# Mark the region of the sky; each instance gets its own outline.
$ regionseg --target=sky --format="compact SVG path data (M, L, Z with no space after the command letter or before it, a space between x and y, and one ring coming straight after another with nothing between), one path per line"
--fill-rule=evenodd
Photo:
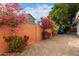
M48 16L48 15L51 10L51 6L52 8L54 4L52 3L21 3L20 5L25 9L23 9L26 13L30 13L36 20L40 20L41 17L45 17Z

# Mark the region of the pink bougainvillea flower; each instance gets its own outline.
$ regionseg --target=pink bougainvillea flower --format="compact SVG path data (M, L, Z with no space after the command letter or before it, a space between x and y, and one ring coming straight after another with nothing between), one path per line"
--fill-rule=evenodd
M0 29L4 29L5 25L1 26L0 25Z
M18 30L18 28L17 28L22 20L24 22L23 20L26 20L27 14L26 13L22 11L22 9L20 5L16 3L6 3L4 4L0 4L0 21L4 22L3 23L1 26L5 26L3 25L7 26L6 25L10 28L8 29L11 30L16 27L15 31L16 30ZM10 23L9 26L6 24ZM7 22L7 21L11 21L12 22ZM20 12L21 11L23 12Z
M43 17L45 18L41 18L41 26L44 28L48 28L53 24L52 19L48 17Z
M9 16L8 15L4 15L4 19L7 20L9 20Z
M10 26L10 27L7 28L10 30L14 29Z
M17 32L19 29L18 25L17 27L16 27L13 29Z
M16 20L20 20L20 17L18 15L14 15L14 19Z
M1 22L3 20L1 19L0 19Z
M0 19L1 22L3 20L1 16Z
M13 12L15 10L11 8L8 8L7 11L9 12Z
M0 11L1 12L2 12L1 8Z
M8 8L11 6L9 4L5 4L5 7Z
M0 12L2 12L2 7L0 7Z

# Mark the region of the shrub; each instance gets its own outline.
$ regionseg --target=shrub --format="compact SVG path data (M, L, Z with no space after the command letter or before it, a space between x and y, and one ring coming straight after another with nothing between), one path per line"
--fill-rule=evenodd
M41 18L41 27L45 29L50 28L53 23L54 22L50 19L52 18L46 17L45 18Z
M0 4L0 27L5 25L6 26L9 28L10 27L14 28L17 27L23 23L25 23L25 22L27 19L27 14L22 11L23 12L20 12L22 9L20 5L16 3L7 3L3 4Z
M49 17L43 17L45 18L41 18L41 26L43 29L43 36L47 36L47 34L49 38L50 33L48 32L44 32L45 30L49 28L50 29L52 30L52 35L57 33L59 29L59 26L55 23L57 22L55 22Z
M24 37L16 36L14 36L4 37L5 40L8 44L8 48L9 46L8 51L9 53L14 52L22 52L25 48L27 44L27 42L29 38L29 37L25 35Z
M52 24L51 28L52 32L52 35L58 33L59 29L60 26L55 23L56 24Z
M51 33L47 31L43 31L42 34L42 38L45 39L49 39L51 35Z

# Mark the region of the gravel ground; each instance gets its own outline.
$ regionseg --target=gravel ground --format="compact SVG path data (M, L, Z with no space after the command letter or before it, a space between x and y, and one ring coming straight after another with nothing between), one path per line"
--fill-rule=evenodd
M50 39L45 40L41 40L41 41L28 46L27 46L25 51L21 53L17 54L9 54L11 55L15 55L28 56L79 56L79 44L78 40L79 42L79 37L75 35L58 35L56 36L55 36ZM8 55L8 54L7 53L7 55Z

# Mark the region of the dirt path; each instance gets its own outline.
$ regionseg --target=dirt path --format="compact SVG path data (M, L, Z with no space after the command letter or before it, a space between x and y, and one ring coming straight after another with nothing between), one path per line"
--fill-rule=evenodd
M55 36L50 39L46 40L42 40L39 42L31 45L27 47L27 49L22 53L19 55L28 56L58 56L71 55L79 55L79 44L78 40L79 42L79 37L75 35L57 35L59 36Z

